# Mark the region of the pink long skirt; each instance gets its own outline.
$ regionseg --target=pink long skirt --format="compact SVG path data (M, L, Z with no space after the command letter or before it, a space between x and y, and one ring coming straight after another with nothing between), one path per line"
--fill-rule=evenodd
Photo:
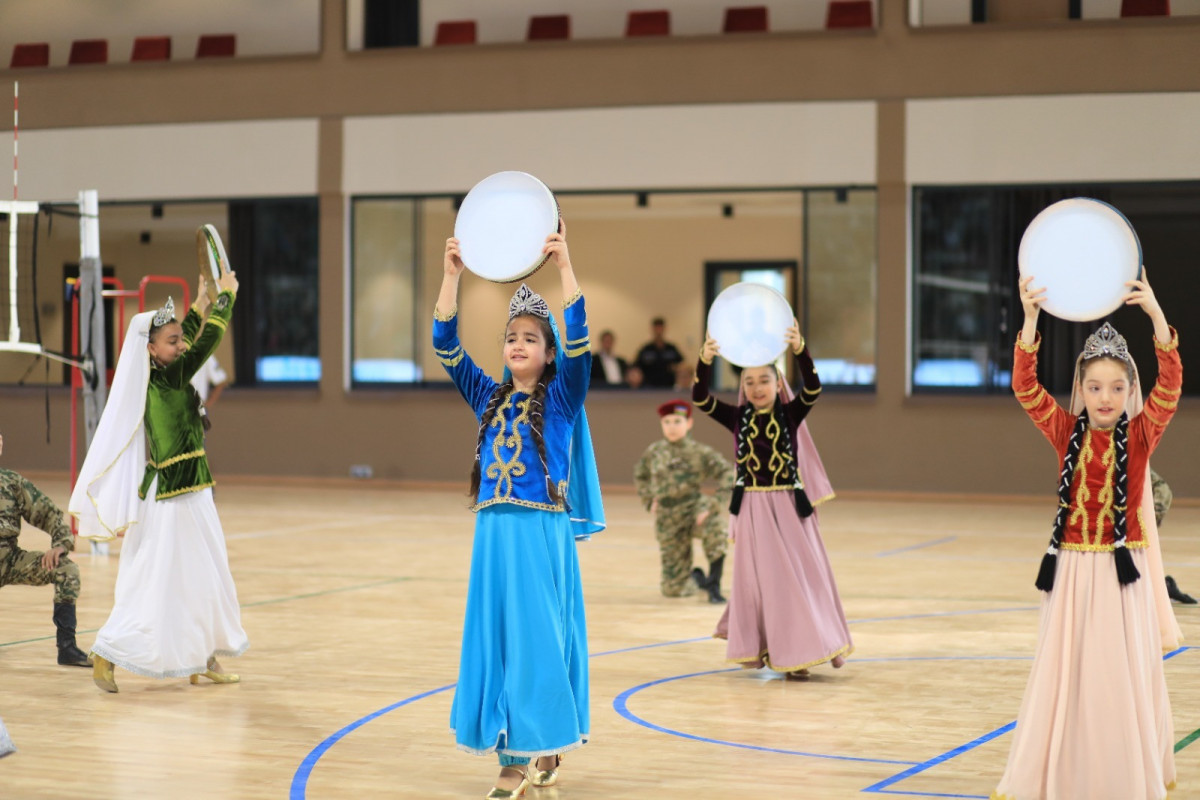
M993 796L993 800L1162 800L1175 782L1173 722L1164 674L1159 629L1145 549L1130 551L1142 577L1130 585L1120 586L1111 552L1060 551L1053 590L1043 598L1039 642L1019 714L1006 770Z
M798 515L791 490L766 492L745 492L739 513L731 518L730 528L734 544L733 584L728 604L714 632L715 638L727 639L727 659L747 667L766 666L781 673L814 666L851 653L853 645L829 561L819 533L816 513L804 519Z

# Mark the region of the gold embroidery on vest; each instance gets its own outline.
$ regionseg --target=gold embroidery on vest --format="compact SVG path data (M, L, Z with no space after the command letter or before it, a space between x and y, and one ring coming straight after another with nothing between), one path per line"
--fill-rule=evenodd
M1091 499L1090 490L1087 485L1085 466L1093 454L1091 446L1091 432L1089 428L1085 433L1084 440L1079 453L1072 480L1077 481L1078 485L1074 499L1074 509L1069 516L1068 524L1073 525L1079 519L1083 538L1086 542L1088 526L1088 513L1086 509L1086 502Z
M510 391L497 411L491 425L498 429L492 444L492 450L495 461L487 467L486 477L496 479L494 499L505 500L511 497L513 489L513 478L519 477L525 474L526 466L520 459L523 448L523 440L519 431L519 425L523 422L528 425L530 397L515 404L519 413L513 421L512 431L508 432L505 411L514 407L512 400L515 392ZM506 461L501 452L501 447L512 451L511 457Z

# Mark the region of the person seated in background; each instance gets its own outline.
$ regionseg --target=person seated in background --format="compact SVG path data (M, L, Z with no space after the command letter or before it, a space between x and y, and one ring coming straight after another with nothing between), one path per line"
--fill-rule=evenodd
M643 373L640 367L635 364L628 366L625 376L625 387L632 389L639 389L645 387L645 382Z
M626 361L614 353L615 336L610 329L601 332L599 339L599 349L593 353L590 382L590 388L609 386L625 386L625 374L628 366Z

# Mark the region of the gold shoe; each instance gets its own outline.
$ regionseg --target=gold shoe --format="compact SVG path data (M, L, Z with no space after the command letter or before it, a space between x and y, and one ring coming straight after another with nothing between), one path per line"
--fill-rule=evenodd
M189 682L193 685L198 685L200 676L206 677L215 684L231 684L240 682L240 676L236 674L226 673L222 671L220 666L215 657L209 657L207 664L207 669L201 673L196 673L189 676Z
M541 770L537 768L537 761L541 759L535 759L531 764L533 771L530 781L534 787L543 788L552 786L557 783L558 775L558 769L563 760L563 754L555 754L555 766L549 770Z
M522 772L522 779L519 785L514 789L503 789L493 786L487 795L485 795L485 800L507 800L524 797L526 790L530 784L530 779L527 770ZM516 767L505 767L505 769L516 769Z
M93 653L93 679L95 684L104 691L111 693L116 693L119 691L115 681L113 663L97 654Z

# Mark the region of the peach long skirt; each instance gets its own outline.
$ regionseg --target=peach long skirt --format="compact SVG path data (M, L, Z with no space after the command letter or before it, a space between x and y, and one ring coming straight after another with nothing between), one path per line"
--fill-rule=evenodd
M999 800L1163 800L1175 781L1173 722L1164 674L1158 621L1145 548L1130 551L1142 578L1124 587L1119 584L1111 552L1060 551L1053 590L1043 597L1039 642L1019 714L1005 773L991 798Z

